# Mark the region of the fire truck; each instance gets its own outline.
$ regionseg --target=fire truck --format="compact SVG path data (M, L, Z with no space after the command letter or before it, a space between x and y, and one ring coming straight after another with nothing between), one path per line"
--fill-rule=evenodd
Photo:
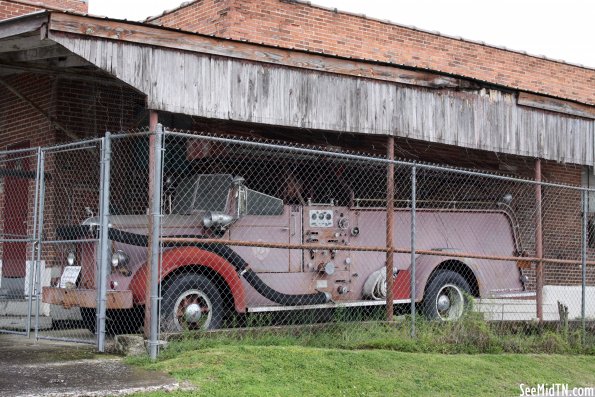
M387 291L386 266L386 207L366 204L357 199L345 206L308 201L300 205L286 204L282 199L250 189L243 178L225 174L196 174L182 178L165 202L165 214L162 218L162 248L160 262L161 301L160 324L164 331L181 331L187 329L218 329L230 315L269 312L384 306L389 293L395 305L410 303L411 255L406 249L394 250L393 291ZM416 301L428 318L446 321L460 319L470 299L508 297L524 293L526 279L520 267L521 248L516 236L514 215L505 204L490 209L450 208L418 208L415 214L417 228L415 266ZM148 256L148 215L110 215L108 232L112 253L107 295L108 321L130 323L133 318L141 324L147 298ZM58 227L57 234L64 238L75 236L82 240L65 255L60 283L43 289L44 302L70 307L80 307L83 318L92 329L95 325L98 267L97 242L90 239L98 234L99 217L91 217L79 225ZM397 207L394 211L394 248L410 248L411 210ZM480 257L503 257L509 260L489 260Z

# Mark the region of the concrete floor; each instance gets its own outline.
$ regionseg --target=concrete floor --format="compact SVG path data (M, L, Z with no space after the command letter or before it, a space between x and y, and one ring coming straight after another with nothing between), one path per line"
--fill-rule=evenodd
M120 396L142 391L173 390L180 388L179 384L173 379L165 374L147 371L125 365L120 357L96 354L93 346L50 341L37 341L16 335L0 334L0 396L45 396Z

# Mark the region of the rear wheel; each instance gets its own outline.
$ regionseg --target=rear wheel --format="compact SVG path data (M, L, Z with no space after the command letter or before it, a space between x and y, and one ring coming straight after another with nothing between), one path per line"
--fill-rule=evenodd
M430 319L434 320L449 321L455 321L461 318L468 307L468 297L470 294L470 288L466 280L458 273L447 270L440 270L433 278L427 288L422 307L425 315Z
M160 318L162 331L169 332L181 332L187 330L199 330L216 329L221 327L223 320L224 307L219 290L215 286L207 277L201 275L187 274L174 277L166 282L162 296L161 316Z

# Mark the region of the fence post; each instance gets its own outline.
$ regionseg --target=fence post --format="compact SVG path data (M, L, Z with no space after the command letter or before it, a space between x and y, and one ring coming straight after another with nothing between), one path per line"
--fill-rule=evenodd
M150 261L151 265L150 269L151 289L151 308L149 351L151 360L155 360L158 354L159 312L158 302L159 300L159 267L160 249L161 243L160 239L161 219L161 208L162 160L163 154L162 150L163 128L159 123L155 131L154 152L155 157L153 175L153 186L151 204L151 256Z
M581 294L581 312L582 334L582 340L585 341L586 333L586 271L588 235L587 231L588 225L588 199L589 199L587 190L583 190L582 199L582 226L581 231L582 235L581 242L581 264L582 270L581 279L582 283Z
M37 250L35 274L35 287L36 301L35 324L35 338L38 339L39 335L39 315L41 300L41 266L42 244L44 221L45 193L46 184L45 171L45 151L41 150L40 152L39 165L40 174L39 201L39 209L37 235Z
M27 327L26 334L29 339L32 322L33 294L35 285L35 276L37 272L37 268L38 264L35 257L36 250L38 242L37 237L37 218L39 209L38 205L39 199L40 177L40 169L41 147L38 147L36 158L37 159L36 166L35 182L34 203L33 216L32 243L30 261L29 279L24 282L28 283L29 287L27 315Z
M415 323L416 319L416 303L415 301L416 293L416 223L416 167L413 165L411 172L411 260L410 284L411 296L411 337L415 339L416 331Z
M386 215L386 287L386 315L387 321L393 321L393 276L394 270L393 235L394 213L394 136L389 136L387 140L387 157L389 161L387 170Z
M109 210L110 188L111 160L111 132L106 132L103 140L102 151L101 184L100 193L101 191L100 206L101 215L100 224L100 238L99 242L100 248L100 255L98 301L98 335L97 346L99 352L105 352L106 314L106 306L107 280L109 265Z
M541 160L536 158L535 165L535 179L537 183L535 185L536 213L535 226L535 251L537 260L536 277L536 311L537 317L540 322L543 321L543 297L544 275L544 265L542 260L543 256L543 242L542 219L542 188L541 183L542 179Z
M154 154L156 134L155 134L159 120L158 113L152 109L149 113L149 132L151 133L149 136L149 158L148 171L149 175L148 198L148 210L151 206L154 186L156 185L154 172L155 166L155 152ZM145 338L150 339L151 317L151 300L152 280L149 273L146 278L145 291L145 310L143 331ZM151 266L152 227L152 218L149 212L148 217L147 234L148 238L147 251L148 264L147 268L150 273Z

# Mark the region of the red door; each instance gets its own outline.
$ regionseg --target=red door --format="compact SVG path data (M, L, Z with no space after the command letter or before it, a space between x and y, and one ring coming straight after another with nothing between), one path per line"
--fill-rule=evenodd
M27 235L28 201L29 179L27 178L30 159L26 157L29 153L14 154L8 158L15 158L9 161L5 164L6 172L4 180L4 237L7 239L25 239ZM18 278L25 277L26 267L26 242L6 242L4 246L2 262L2 273L3 277L12 278ZM29 141L8 147L8 150L13 150L27 148L29 147Z

